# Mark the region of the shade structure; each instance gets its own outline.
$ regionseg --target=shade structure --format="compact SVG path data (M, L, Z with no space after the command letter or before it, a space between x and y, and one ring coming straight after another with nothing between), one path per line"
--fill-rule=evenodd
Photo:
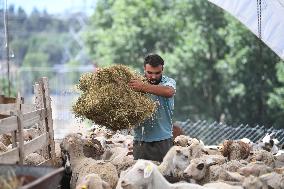
M257 7L261 1L261 40L269 47L284 61L284 0L223 0L207 0L210 2L230 13L232 15L242 23L252 32L259 37L258 22L258 14Z

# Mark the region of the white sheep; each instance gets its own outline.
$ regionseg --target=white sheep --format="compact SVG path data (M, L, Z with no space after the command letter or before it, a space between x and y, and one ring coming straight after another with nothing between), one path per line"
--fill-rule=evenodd
M252 189L266 189L270 188L277 189L283 189L284 183L284 179L282 174L278 174L273 172L262 175L259 177L258 177L251 175L247 176L243 176L236 172L228 172L229 175L236 180L240 181L241 182L243 187L245 188Z
M275 159L276 159L274 155L272 153L265 150L257 150L259 151L254 151L250 153L249 157L246 159L250 162L261 161L265 163L267 165L273 168L275 167Z
M181 174L185 168L186 168L190 161L190 152L188 148L188 147L177 146L173 146L167 153L163 159L162 163L159 165L159 169L162 175L166 176L170 176L179 177L183 174Z
M138 160L136 163L123 177L120 184L123 189L133 188L138 189L138 188L149 189L159 189L157 188L166 189L203 189L206 188L197 184L187 183L178 183L172 184L167 181L159 171L157 166L150 161L144 160Z
M205 184L202 186L207 187L213 189L243 189L243 188L242 186L232 185L222 182L218 181L220 182L214 182Z
M174 139L174 143L175 145L184 147L188 146L188 142L191 138L188 136L184 135L180 135L178 136Z
M191 159L195 158L200 157L205 154L204 147L204 145L198 141L199 142L194 142L190 144L191 145L186 147L178 146L173 146L167 153L163 159L163 161L159 167L160 172L165 176L171 176L175 177L180 178L183 176L183 172L185 168L189 165Z
M103 180L109 183L112 188L116 185L118 179L118 175L115 166L108 162L109 163L93 160L95 159L85 157L83 150L83 146L84 144L80 134L69 134L62 140L61 147L68 152L69 152L70 156L70 161L72 170L71 187L71 188L75 188L78 179L80 181L83 177L87 175L87 174L94 173L98 174Z
M76 189L111 189L110 185L106 182L101 179L99 175L92 173L83 177L81 181L80 180L78 186L76 186Z
M236 160L225 163L225 161L226 161L224 157L218 157L210 155L206 155L199 158L196 158L191 160L189 165L184 171L184 177L194 179L197 183L202 184L207 183L211 181L215 181L219 179L223 180L227 179L227 175L224 175L224 170L228 170L235 171L237 170L239 166L244 166L241 162L237 161Z
M258 176L268 173L272 172L273 170L273 169L262 162L252 162L247 165L243 167L239 168L237 172L241 174L242 175L247 176L251 175Z

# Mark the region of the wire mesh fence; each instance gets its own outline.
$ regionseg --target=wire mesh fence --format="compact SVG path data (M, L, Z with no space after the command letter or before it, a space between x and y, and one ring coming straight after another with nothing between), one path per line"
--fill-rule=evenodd
M274 133L274 137L278 139L280 144L284 144L284 129L280 129L268 128L262 125L257 125L254 127L247 125L241 124L237 126L233 126L220 123L216 122L208 122L204 120L200 120L195 122L188 120L184 122L179 122L185 134L191 137L197 138L202 140L206 145L217 145L221 143L225 140L236 140L238 139L247 138L254 142L256 142L260 140L264 137L266 133Z

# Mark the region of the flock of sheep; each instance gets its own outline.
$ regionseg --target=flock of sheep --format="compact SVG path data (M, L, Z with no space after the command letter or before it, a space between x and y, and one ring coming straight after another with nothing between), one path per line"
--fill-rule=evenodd
M284 154L278 143L277 139L273 138L272 134L267 134L262 140L257 143L253 143L247 139L235 140L226 140L218 146L206 146L198 139L183 135L177 136L174 140L174 145L165 156L162 162L156 162L145 160L134 160L132 155L133 145L133 136L118 132L113 133L104 128L98 127L94 127L88 135L84 136L78 133L69 134L60 141L56 142L57 166L65 166L65 172L61 184L63 189L161 189L211 189L217 188L220 189L266 189L270 188L279 189L284 189ZM39 154L33 153L30 164L36 164L39 160ZM0 135L0 147L2 142L4 137Z

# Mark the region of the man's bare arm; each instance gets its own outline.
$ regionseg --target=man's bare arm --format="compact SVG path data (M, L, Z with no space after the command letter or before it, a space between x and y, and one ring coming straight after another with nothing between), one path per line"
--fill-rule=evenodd
M174 88L173 88L169 86L153 85L146 83L144 83L138 80L131 80L129 83L129 87L136 91L150 93L155 95L164 97L169 98L173 97L173 96L175 92Z

